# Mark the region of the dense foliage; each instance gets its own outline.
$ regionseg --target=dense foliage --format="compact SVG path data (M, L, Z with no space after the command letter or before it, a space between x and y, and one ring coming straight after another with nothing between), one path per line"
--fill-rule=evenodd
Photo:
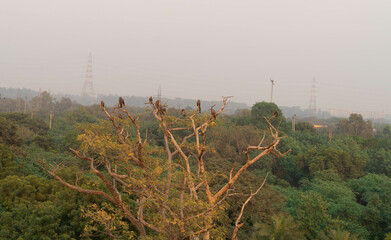
M246 193L258 187L266 173L270 174L266 185L247 205L242 220L244 224L239 232L238 239L391 239L391 126L385 126L374 134L370 122L364 121L360 115L351 115L349 119L340 119L333 126L335 131L330 142L329 131L313 128L311 124L304 121L297 123L295 133L291 129L291 123L285 119L280 109L274 103L256 103L250 111L243 110L233 115L222 116L208 133L209 153L205 168L212 173L209 177L213 189L218 189L225 181L234 163L239 164L246 162L243 152L248 145L257 145L267 126L263 116L272 117L277 108L278 118L272 120L274 124L280 124L281 132L285 137L278 146L282 152L292 149L288 155L281 158L270 155L253 165L234 186L236 192ZM81 170L88 170L88 164L77 159L68 148L79 149L81 145L86 124L97 127L89 130L103 133L108 129L99 129L104 117L97 106L81 107L65 99L55 101L46 95L42 108L55 105L63 110L57 112L50 130L46 109L40 109L32 119L30 115L19 113L4 113L0 115L0 239L108 239L116 237L121 239L138 238L137 231L127 219L119 218L114 207L102 197L83 194L65 187L51 177L36 164L36 160L43 159L52 164L62 164L63 169L58 175L72 182ZM128 111L139 116L140 131L143 136L147 135L151 151L157 151L164 147L162 130L149 111L129 107ZM218 222L220 231L212 236L230 239L242 203L248 195L237 195L225 202ZM97 184L96 179L87 175L79 176L79 185L90 188ZM168 108L168 114L180 116L180 110Z

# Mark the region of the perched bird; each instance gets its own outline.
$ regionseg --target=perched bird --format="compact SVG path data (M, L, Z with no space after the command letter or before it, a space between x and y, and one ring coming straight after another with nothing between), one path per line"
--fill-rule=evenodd
M277 108L274 113L275 120L276 119L278 118L278 113Z
M160 115L164 115L164 114L166 110L166 108L164 108L161 104L160 100L157 100L155 103L155 107L157 111L157 113L162 114Z
M213 105L210 110L211 112L211 118L215 120L216 120L216 116L217 117L216 112L213 108Z
M153 104L153 99L151 95L149 98L149 103L152 104Z
M105 105L103 101L104 100L101 100L100 107L103 108L105 107Z
M186 117L186 113L185 109L181 109L181 112L182 116Z
M125 103L123 98L121 97L119 97L119 106L118 104L119 108L123 108L121 107L125 106Z
M201 103L199 99L197 101L197 110L200 114L201 112Z

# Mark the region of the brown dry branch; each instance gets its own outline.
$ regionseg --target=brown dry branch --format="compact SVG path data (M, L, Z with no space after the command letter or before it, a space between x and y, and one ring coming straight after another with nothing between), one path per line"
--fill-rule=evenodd
M282 153L276 148L281 138L279 134L279 125L276 129L265 116L272 138L271 143L265 144L266 131L258 145L254 146L248 146L244 151L247 161L236 170L234 165L230 171L227 183L216 191L212 191L209 175L205 167L204 158L208 149L206 135L208 129L224 111L225 107L230 102L229 97L223 97L222 104L219 110L211 108L211 114L202 114L198 111L188 112L180 118L175 118L165 115L165 111L159 100L154 103L150 98L149 103L153 114L163 131L165 160L161 162L154 161L146 137L142 140L138 119L130 114L125 108L114 107L110 113L102 103L100 108L105 113L115 132L111 146L117 144L119 151L126 151L120 149L133 149L128 156L129 162L125 159L120 159L120 156L99 152L98 157L92 159L91 154L97 155L99 149L89 148L81 150L71 149L77 158L89 162L89 169L101 183L99 190L83 188L77 185L79 177L77 173L75 185L70 184L57 175L60 166L51 166L44 160L37 161L44 170L65 186L80 192L88 194L103 196L122 212L124 218L128 219L136 228L142 239L147 237L147 228L170 239L184 239L196 236L203 236L204 240L210 238L210 230L216 227L215 220L220 209L226 198L235 195L241 195L241 193L232 193L232 188L235 183L249 167L266 155L273 154L281 157L290 152ZM240 221L245 207L252 197L259 192L267 178L258 190L250 195L242 206L242 210L236 222L233 240L242 225ZM124 194L132 195L136 203L135 208L123 199ZM126 116L121 119L115 117L117 112L121 112ZM259 153L251 158L249 151L256 151ZM99 130L93 130L96 137L100 135ZM193 170L191 162L194 158L196 166ZM132 129L137 133L134 137L130 133ZM164 169L160 170L160 164L164 164ZM95 143L87 142L88 146ZM98 167L101 163L104 167Z
M232 240L237 240L237 234L239 230L243 225L245 223L240 222L241 219L243 215L244 210L246 206L257 193L258 195L258 191L259 192L266 182L268 176L268 172L265 177L263 182L257 190L253 193L251 189L251 191L250 195L243 204L241 210L241 211L235 223L235 228L233 233Z

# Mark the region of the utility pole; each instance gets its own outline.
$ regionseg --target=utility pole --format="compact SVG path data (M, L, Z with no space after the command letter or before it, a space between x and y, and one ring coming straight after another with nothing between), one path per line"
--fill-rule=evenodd
M295 113L292 117L292 131L295 132L295 121L296 115Z
M50 118L49 127L51 130L52 124L52 108L50 108Z
M274 79L273 81L270 77L271 87L271 102L273 102L273 93Z
M18 89L17 94L17 112L20 112L21 108L21 96L20 89Z
M329 142L333 141L332 140L332 127L327 125L316 125L312 126L316 129L319 128L328 128L329 130Z
M332 129L333 128L329 127L329 142L333 141L332 140Z
M26 114L27 108L27 95L25 98L24 111L25 115Z
M42 101L42 97L41 88L39 90L39 96L38 105L38 109L42 108L41 107L42 102L40 101Z

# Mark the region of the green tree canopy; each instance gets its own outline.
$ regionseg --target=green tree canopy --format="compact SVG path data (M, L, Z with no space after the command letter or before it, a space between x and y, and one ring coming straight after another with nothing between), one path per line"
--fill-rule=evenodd
M368 120L369 121L364 121L362 117L362 115L352 113L348 119L341 119L337 125L337 132L348 135L359 136L364 138L368 138L373 136L372 122Z

